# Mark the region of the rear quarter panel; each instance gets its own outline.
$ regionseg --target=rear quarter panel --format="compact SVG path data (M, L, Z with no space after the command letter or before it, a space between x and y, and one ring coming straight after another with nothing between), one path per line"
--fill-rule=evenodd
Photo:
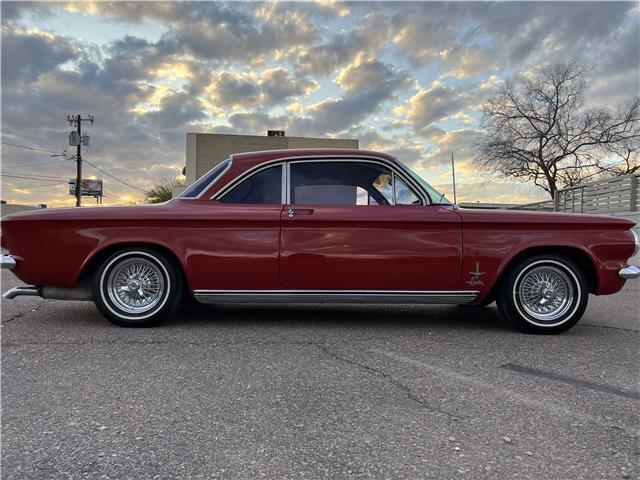
M467 287L474 285L480 290L480 298L487 294L513 259L519 254L528 250L542 247L547 251L552 251L556 247L580 250L591 262L596 273L594 293L599 295L615 293L623 287L625 281L618 276L618 271L625 266L633 251L633 238L629 230L633 226L633 222L621 218L587 215L573 215L558 213L515 212L505 211L497 212L460 210L463 221L464 255L463 260L463 281Z

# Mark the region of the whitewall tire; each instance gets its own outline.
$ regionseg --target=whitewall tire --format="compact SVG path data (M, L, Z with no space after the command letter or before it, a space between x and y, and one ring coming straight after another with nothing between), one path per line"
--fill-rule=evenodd
M117 251L108 256L95 271L92 280L93 297L97 307L104 316L116 325L127 327L144 327L156 325L173 313L179 304L183 294L181 271L177 268L161 253L149 248L130 248Z
M518 329L529 333L552 334L564 331L572 327L580 320L587 306L589 291L584 273L572 259L557 255L538 255L520 261L508 268L501 279L496 300L501 313Z

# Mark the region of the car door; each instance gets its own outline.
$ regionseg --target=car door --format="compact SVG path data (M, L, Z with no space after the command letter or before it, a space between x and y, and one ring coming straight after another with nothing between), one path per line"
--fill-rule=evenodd
M280 217L283 206L283 164L277 164L259 168L234 185L217 199L216 204L202 210L207 222L207 228L200 231L192 231L189 239L190 251L187 257L191 266L190 285L195 290L276 290L280 288L279 275Z
M290 161L288 165L288 187L287 203L282 213L280 259L280 277L283 287L289 289L430 291L455 290L460 286L461 260L461 221L459 215L449 206L427 205L423 195L417 194L394 167L381 161L346 159Z

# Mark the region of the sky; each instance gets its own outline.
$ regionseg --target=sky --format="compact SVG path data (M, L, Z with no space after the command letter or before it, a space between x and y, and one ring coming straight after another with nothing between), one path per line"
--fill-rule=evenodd
M65 150L70 129L67 114L93 115L96 123L85 125L91 143L82 156L102 170L85 163L84 176L104 179L105 204L140 202L145 189L179 175L185 163L186 131L265 135L267 129L281 129L291 136L359 138L361 148L391 153L451 198L450 155L455 153L458 201L520 203L547 199L545 192L533 186L489 177L478 169L476 160L481 106L504 85L505 80L530 74L540 66L578 58L592 65L586 97L589 105L616 106L640 94L640 8L638 2L538 2L446 3L362 2L346 3L322 1L317 3L197 2L2 2L1 76L2 199L12 203L64 206L75 203L68 193L67 179L75 177L75 162L50 155ZM7 143L47 150L37 151L12 146Z

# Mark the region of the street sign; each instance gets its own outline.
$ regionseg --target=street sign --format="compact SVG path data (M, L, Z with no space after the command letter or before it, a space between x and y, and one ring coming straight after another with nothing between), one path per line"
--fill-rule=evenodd
M103 189L103 185L102 180L94 179L83 179L81 185L81 196L90 196L97 197L102 196ZM72 179L68 181L69 189L69 195L75 195L76 179Z

